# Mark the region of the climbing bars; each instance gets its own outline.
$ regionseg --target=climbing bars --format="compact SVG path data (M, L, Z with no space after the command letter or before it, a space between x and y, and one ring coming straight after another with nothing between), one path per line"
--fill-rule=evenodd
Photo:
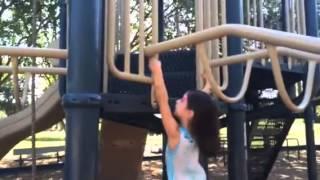
M24 73L45 74L66 74L67 71L66 68L48 68L28 67L17 67L18 63L16 61L19 59L16 57L41 57L52 58L63 59L67 59L67 50L58 49L42 48L30 48L10 47L0 47L0 56L10 56L12 60L12 67L8 66L0 66L0 72L17 74L20 73Z
M107 36L105 43L107 50L107 56L106 61L110 71L117 78L136 82L149 84L153 81L144 74L144 56L153 57L162 52L187 46L188 45L196 45L198 62L200 62L198 69L201 65L206 74L209 75L209 80L212 86L213 93L221 99L229 103L233 103L241 99L244 95L247 89L251 73L253 61L263 58L271 58L273 74L275 78L275 84L279 91L280 96L289 109L295 112L302 112L310 100L316 63L319 63L320 43L320 39L289 33L244 25L235 25L231 24L218 26L216 18L210 19L214 10L220 9L222 18L221 22L225 24L225 1L223 0L219 8L217 3L206 1L201 0L197 1L196 6L197 11L196 15L198 20L197 25L198 32L164 42L158 43L157 29L158 21L158 12L157 1L153 0L152 13L152 45L144 47L145 43L142 37L144 37L144 13L143 0L139 0L139 21L140 25L139 30L140 41L139 58L139 66L138 73L134 74L130 72L130 47L128 38L130 34L130 23L128 12L129 4L128 0L125 1L125 14L128 15L124 22L126 31L124 36L125 42L125 54L124 71L119 70L115 64L115 19L116 14L115 10L116 0L110 0L106 5L107 10L106 15L105 29ZM307 80L307 84L303 101L297 106L291 101L285 88L279 63L279 55L284 56L294 57L313 60L308 63L309 68ZM217 67L235 63L244 62L245 60L247 64L242 86L238 94L234 97L228 97L221 91L227 87L228 83L227 71L224 71L223 83L221 87L217 73L212 74L212 70L210 66ZM234 36L264 43L267 47L267 49L258 50L248 54L226 57L226 36ZM217 49L219 38L223 38L223 46L224 50L222 58L217 55L213 56L214 51ZM263 19L261 10L262 6L262 0L254 3L255 15L257 12L257 5L260 9L259 14L259 25L263 26ZM257 27L258 23L257 17L253 22ZM200 8L204 10L203 13L199 13ZM299 9L299 13L303 13L303 9ZM250 17L248 21L250 24ZM207 44L201 44L208 42Z
M16 57L43 57L52 58L67 59L67 50L56 49L52 49L46 48L48 49L40 48L30 48L10 47L0 47L0 56L7 56L11 57L11 67L9 66L0 66L0 72L3 73L13 73L14 95L16 102L16 104L18 111L21 107L21 103L22 105L19 95L18 74L21 73L45 74L66 74L68 69L64 68L49 68L27 67L18 67L18 58ZM23 103L26 100L22 100Z
M143 50L145 42L144 41L145 36L144 31L144 0L139 0L139 25L140 23L139 32L139 39L140 43L139 56L139 65L138 74L134 74L130 72L130 21L128 11L130 11L130 0L125 0L125 13L128 17L125 17L125 21L124 25L125 30L124 35L124 44L125 50L124 54L125 60L124 64L125 66L124 71L120 71L115 64L115 30L116 26L115 22L116 16L116 0L108 0L105 6L106 10L105 19L105 33L107 37L105 43L107 54L107 62L109 69L112 74L120 79L126 80L143 83L150 83L152 82L151 78L146 76L144 73L144 57ZM153 40L152 38L152 43L158 42L158 8L157 4L158 4L157 0L152 0L153 5L152 6L152 34Z
M318 44L320 43L320 39L306 36L273 30L243 25L227 24L229 25L222 25L217 27L211 28L182 37L181 37L149 46L145 48L145 55L149 56L169 50L174 49L193 44L199 44L209 40L215 39L230 35L263 42L269 45L268 46L267 51L259 51L252 53L246 56L253 56L250 58L246 57L247 65L243 84L239 93L234 97L227 97L221 90L215 79L213 78L208 57L203 46L200 48L200 60L202 63L205 73L209 75L209 80L212 86L213 93L223 100L229 103L234 103L242 98L247 88L252 66L252 61L254 57L258 55L262 58L266 55L271 58L272 68L275 81L280 96L288 108L294 112L300 112L304 110L311 98L311 91L313 87L313 82L316 63L319 63L320 46ZM302 58L309 58L313 60L308 65L309 69L308 73L306 91L302 102L298 106L293 103L289 97L284 85L278 58L279 54ZM216 60L212 64L216 66L220 66L230 64L230 56L229 58L229 62L223 63L226 59ZM286 48L281 48L277 49L275 46L288 47ZM242 55L238 55L234 57L245 57Z
M199 31L212 27L217 27L215 26L226 24L226 0L213 0L215 1L207 0L201 0L195 1L196 9L195 7L196 13L196 30ZM220 39L215 39L206 43L205 44L205 48L208 55L210 59L216 59L220 57L227 57L227 40L225 36ZM225 90L228 86L229 82L228 71L228 66L222 66L222 78L220 75L221 67L217 67L213 68L215 79L219 82L220 89ZM196 64L199 69L197 71L197 76L201 78L201 69L200 64ZM198 54L199 49L197 47L197 63L200 63L199 56L199 52ZM221 80L223 84L220 84Z

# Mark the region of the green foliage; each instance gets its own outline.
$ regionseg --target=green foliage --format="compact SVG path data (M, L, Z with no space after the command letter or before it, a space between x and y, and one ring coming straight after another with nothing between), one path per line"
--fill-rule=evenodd
M24 47L32 45L32 21L33 17L31 1L25 0L2 0L0 3L0 46L22 46ZM45 47L57 37L59 19L58 18L58 0L40 0L38 3L37 17L36 15L37 23L36 28L37 38L36 47ZM12 94L13 90L12 79L10 74L0 73L0 110L10 114L14 111L14 99ZM19 66L31 66L31 58L24 57L19 59ZM52 67L51 63L46 59L37 59L37 65L44 67ZM0 65L10 65L11 60L6 57L0 57ZM49 75L42 75L40 76L47 80L50 85L56 77ZM21 87L24 80L23 76L19 76L19 82Z

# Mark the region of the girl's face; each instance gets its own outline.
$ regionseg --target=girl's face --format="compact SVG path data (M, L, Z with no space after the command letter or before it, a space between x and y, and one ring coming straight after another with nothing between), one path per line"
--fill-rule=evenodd
M188 126L190 122L193 117L194 112L188 108L188 94L186 93L185 92L184 96L176 101L175 110L175 114L179 119L184 127L188 127Z

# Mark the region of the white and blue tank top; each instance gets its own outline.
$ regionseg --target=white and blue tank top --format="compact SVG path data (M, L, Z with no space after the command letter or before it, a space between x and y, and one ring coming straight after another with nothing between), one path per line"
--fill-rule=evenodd
M166 163L168 180L206 180L206 176L205 172L203 168L199 162L199 149L197 145L186 128L181 127L179 128L180 134L180 139L179 143L174 149L170 149L167 145L166 152Z

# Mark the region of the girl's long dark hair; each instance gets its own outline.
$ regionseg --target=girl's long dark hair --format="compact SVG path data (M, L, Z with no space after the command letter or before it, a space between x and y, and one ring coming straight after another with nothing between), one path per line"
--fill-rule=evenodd
M193 110L194 114L193 118L190 122L189 127L191 132L190 132L192 136L195 140L199 148L200 152L201 152L208 156L213 156L217 154L219 150L220 144L219 134L220 124L218 118L218 110L216 106L210 96L204 92L200 91L187 91L188 103L188 109Z

